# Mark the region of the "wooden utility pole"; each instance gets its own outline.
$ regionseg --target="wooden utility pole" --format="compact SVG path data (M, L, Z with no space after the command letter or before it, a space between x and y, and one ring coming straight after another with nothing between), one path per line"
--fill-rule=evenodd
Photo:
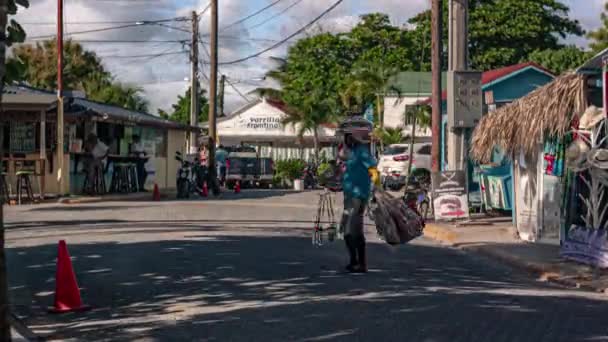
M0 203L0 341L11 341L11 330L9 320L9 310L8 281L5 247L5 236L3 210L4 200L8 201L10 199L3 199ZM8 0L0 0L0 105L4 88L4 81L6 73L6 66L5 62L7 49L7 40L6 29L8 18ZM4 141L4 123L0 127L0 141ZM0 155L4 155L2 147L4 145L0 143Z
M431 25L432 45L431 51L432 73L432 158L432 172L439 172L441 168L441 150L442 102L442 53L442 0L432 0L432 21Z
M198 72L198 16L196 11L192 11L192 27L191 50L190 63L191 61L191 82L190 91L191 95L190 118L190 125L193 127L199 127L198 118L199 109ZM197 132L190 132L190 153L196 153L198 146L198 136Z
M215 165L215 151L217 136L216 128L217 108L217 89L218 67L218 0L211 0L211 19L210 42L210 68L209 103L209 144L208 149L209 153L208 160L209 169L212 177L215 177L216 170Z
M56 166L58 189L59 195L64 194L64 181L63 177L64 171L64 113L63 90L63 68L64 70L63 60L63 0L57 0L57 95L58 99L57 106L57 127L56 132L57 136L56 143Z

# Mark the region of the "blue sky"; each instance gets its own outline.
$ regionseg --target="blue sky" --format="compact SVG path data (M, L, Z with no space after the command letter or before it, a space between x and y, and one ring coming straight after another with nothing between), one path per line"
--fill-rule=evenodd
M143 87L154 113L159 108L169 108L179 94L184 92L189 85L184 79L189 77L188 56L181 44L158 43L118 44L96 43L84 43L87 48L94 50L101 56L107 68L113 72L120 81ZM282 0L271 9L237 26L221 32L220 61L233 60L261 50L273 44L272 40L278 40L291 34L314 18L329 6L334 0ZM65 0L66 21L71 22L152 20L187 15L193 10L200 11L207 6L209 0ZM389 14L394 24L401 25L409 18L428 7L430 0L345 0L342 4L322 20L316 28L331 31L344 31L355 25L360 14L379 11ZM149 26L82 35L74 35L75 40L180 40L189 38L190 34L156 26ZM223 73L229 76L242 92L246 92L254 87L251 80L262 75L274 65L268 56L280 56L284 54L288 44L246 63L219 69ZM56 0L30 0L32 7L19 13L16 18L23 23L30 37L54 33L54 27L44 23L54 23ZM248 15L276 0L220 0L220 28ZM588 30L600 25L599 17L605 0L561 0L571 7L571 16L581 21L582 27ZM244 100L230 87L227 91L227 108L232 109L243 104ZM110 26L106 24L67 25L67 33ZM295 3L294 7L271 22L256 28L251 28ZM121 58L127 56L146 54L157 54L162 52L171 52L175 54L154 58ZM203 35L208 32L209 20L208 13L201 20L200 29ZM569 38L570 42L585 46L585 38ZM186 29L189 24L177 22L171 24Z

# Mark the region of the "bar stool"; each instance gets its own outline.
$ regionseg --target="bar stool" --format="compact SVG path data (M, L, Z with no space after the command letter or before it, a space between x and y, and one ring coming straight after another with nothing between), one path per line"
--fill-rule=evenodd
M131 188L129 177L129 163L114 163L112 177L111 179L110 192L117 193L121 192L126 193L130 192Z
M130 192L138 192L139 190L139 181L138 176L137 167L135 163L129 163L126 165L129 181Z
M30 177L35 173L32 171L16 171L17 181L17 196L18 204L21 205L22 201L23 194L25 191L26 198L30 203L34 203L34 196Z
M95 194L102 195L106 193L106 189L105 176L102 167L96 167L94 171L94 184L92 184L92 190ZM83 190L86 190L89 185L89 179L88 174L85 174L85 177L83 185Z

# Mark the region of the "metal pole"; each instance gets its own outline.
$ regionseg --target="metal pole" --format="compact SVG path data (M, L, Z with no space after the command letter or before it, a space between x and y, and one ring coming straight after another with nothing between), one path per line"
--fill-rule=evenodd
M209 169L214 176L215 172L215 144L217 137L216 127L217 107L217 88L218 66L218 0L211 0L211 25L210 46L211 50L210 67L209 104L209 155L208 159L209 163Z
M198 96L199 91L198 90L198 16L196 11L192 11L192 22L191 54L190 58L191 66L191 82L190 93L191 97L190 116L190 126L196 127L199 125L198 120L199 107ZM197 141L198 137L196 132L190 132L190 153L196 153L198 145Z
M442 58L441 54L442 48L442 0L432 0L432 24L431 28L432 42L432 51L431 55L432 63L432 172L440 172L440 164L441 158L440 153L442 116L442 100L441 96L442 90L441 79L441 70Z
M59 195L64 194L64 181L63 177L64 169L64 117L63 94L63 0L58 0L57 3L57 95L58 99L57 108L57 138L56 153L57 161L56 163L58 191Z

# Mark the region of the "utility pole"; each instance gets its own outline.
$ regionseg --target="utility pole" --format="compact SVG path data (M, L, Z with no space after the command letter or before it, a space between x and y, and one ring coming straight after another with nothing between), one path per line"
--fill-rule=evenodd
M58 188L59 195L63 194L64 181L63 177L64 169L64 112L63 89L63 4L63 0L57 0L57 95L58 99L57 106L57 128L56 132L57 136L56 143L56 164Z
M196 11L192 11L192 27L191 50L190 63L191 61L191 82L190 91L191 95L190 118L190 125L193 127L199 127L198 118L199 109L198 86L198 16ZM190 153L196 153L198 145L198 136L197 132L190 132Z
M222 117L223 115L224 117L224 110L225 88L226 76L222 74L220 78L219 88L218 101L218 116Z
M210 61L210 66L209 105L209 144L208 148L209 154L208 160L210 173L215 178L216 171L215 164L215 147L217 136L216 128L217 106L217 87L218 65L218 0L211 0L211 19L210 42L210 52L211 56Z
M442 102L442 70L441 66L442 62L442 0L432 0L432 21L431 25L432 47L431 59L432 65L432 154L432 172L438 172L441 170L441 150Z
M449 62L448 71L464 71L468 70L468 0L449 0ZM448 165L450 170L466 170L466 155L467 146L465 137L467 130L466 128L457 128L449 126L447 131L448 143ZM448 115L454 115L454 113L448 113Z

